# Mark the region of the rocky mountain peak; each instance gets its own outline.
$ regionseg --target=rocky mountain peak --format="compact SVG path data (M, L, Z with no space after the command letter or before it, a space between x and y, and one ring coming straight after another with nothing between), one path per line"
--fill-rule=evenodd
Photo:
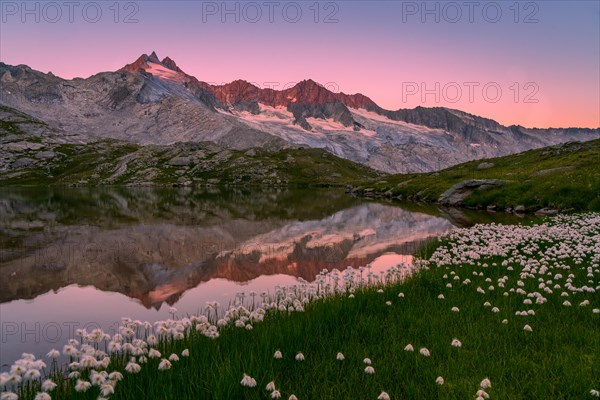
M177 65L174 60L167 56L161 62L161 64L170 69L177 72L183 72Z
M160 63L160 61L155 51L153 51L150 56L147 57L147 61L155 63Z

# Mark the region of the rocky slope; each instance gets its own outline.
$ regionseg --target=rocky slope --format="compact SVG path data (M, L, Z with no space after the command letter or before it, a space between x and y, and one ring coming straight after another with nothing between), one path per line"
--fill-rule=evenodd
M445 108L418 108L393 111L383 109L366 96L358 94L335 93L311 80L305 80L286 90L261 89L241 79L224 85L211 85L187 74L169 57L160 60L156 54L141 56L135 61L114 72L103 72L85 79L64 80L50 73L45 74L23 65L13 66L0 63L0 103L30 115L65 136L75 134L79 142L92 142L104 137L145 145L168 145L179 142L213 142L223 147L240 150L258 147L274 150L298 146L321 148L340 157L389 173L430 171L437 170L468 160L500 156L568 141L584 141L599 138L599 129L528 129L517 126L505 127L492 120Z

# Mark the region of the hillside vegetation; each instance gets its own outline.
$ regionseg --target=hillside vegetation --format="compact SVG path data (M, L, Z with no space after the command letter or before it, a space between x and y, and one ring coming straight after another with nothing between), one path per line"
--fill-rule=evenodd
M462 201L462 205L475 208L494 206L499 209L514 208L521 204L528 211L535 211L544 208L560 210L600 210L600 139L588 142L573 142L497 158L467 162L435 173L390 175L374 183L363 183L352 188L352 193L365 196L399 198L427 202L437 202L444 193L454 185L469 180L502 180L504 184L483 190L476 190Z

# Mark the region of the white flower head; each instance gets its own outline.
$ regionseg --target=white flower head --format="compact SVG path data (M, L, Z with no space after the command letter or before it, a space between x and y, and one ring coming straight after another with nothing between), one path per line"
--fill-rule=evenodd
M339 361L343 361L345 358L343 354L344 353L338 352L336 358Z
M295 360L298 361L304 361L305 359L304 355L302 355L304 354L300 352L295 356Z
M443 383L445 382L443 377L442 376L438 376L436 379L436 384L441 385L445 384Z
M158 369L162 371L170 369L172 366L171 362L170 361L166 359L162 359L160 363L159 364Z
M430 355L430 353L428 349L426 348L421 348L419 351L421 355L423 355L425 357L429 357Z
M41 387L43 391L48 392L53 390L56 388L57 384L52 381L53 380L48 379L43 382Z
M410 352L414 351L414 349L412 345L411 344L407 344L404 348L405 351L410 351Z
M482 389L486 389L491 387L491 381L486 377L480 382L480 386Z
M256 386L256 380L248 375L244 373L243 378L240 383L243 386L252 388Z
M370 365L365 368L364 372L368 374L374 374L375 372L374 368Z
M283 357L281 351L277 350L276 352L275 350L274 357L276 359L281 359Z
M382 391L380 395L376 398L379 400L390 400L390 397L388 393L384 391Z

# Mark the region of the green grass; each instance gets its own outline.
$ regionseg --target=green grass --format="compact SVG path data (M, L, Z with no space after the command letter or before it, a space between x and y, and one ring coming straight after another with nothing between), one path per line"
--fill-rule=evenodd
M443 193L454 185L465 180L476 179L499 179L507 181L506 185L496 188L474 192L463 202L466 207L483 208L489 205L495 205L501 209L524 205L529 212L544 208L600 211L600 139L585 143L572 143L529 151L509 156L463 163L435 173L394 175L383 178L384 182L376 183L364 183L358 186L358 194L370 192L382 195L387 192L389 196L407 198L428 202L435 202ZM531 176L536 172L554 169L562 167L575 167L571 170L551 173L539 176ZM477 168L484 161L495 165L491 168L481 170Z
M473 399L482 379L489 377L493 386L487 390L492 399L530 400L535 399L590 399L589 391L600 386L600 314L593 314L591 308L600 306L599 293L572 293L568 298L574 306L564 307L560 289L547 296L548 302L542 305L523 305L523 296L512 294L506 298L502 293L515 286L522 268L516 262L514 272L500 266L503 257L481 258L473 265L442 266L420 271L406 281L385 286L381 294L375 288L357 291L355 299L340 295L308 304L304 313L272 313L261 323L256 323L251 331L233 327L223 328L220 338L211 340L194 331L183 340L161 344L158 348L165 357L189 348L191 356L174 363L170 371L157 371L158 360L150 360L137 375L126 375L110 399L267 399L266 384L273 380L285 399L293 393L300 399L376 399L381 391L387 391L393 399ZM580 265L570 258L560 260L568 269L553 270L553 273L574 274L573 284L580 287L588 282L587 269L593 262L594 254L588 252ZM54 398L79 399L96 399L97 388L85 394L60 395L60 387ZM505 289L487 290L489 284L483 280L490 277L494 283L506 274L509 284ZM239 384L245 372L257 380L257 388L246 388ZM453 272L473 281L468 285L461 285L443 275ZM422 249L422 256L427 257L437 248L451 242L433 242ZM374 375L365 374L363 360L366 356L373 361ZM538 291L537 279L528 279L523 289L529 292ZM544 250L555 243L539 240L540 252L528 258L539 259ZM536 316L514 316L515 311L534 308ZM126 358L113 359L112 368L123 369ZM487 301L501 310L495 314L482 304ZM432 356L424 357L417 352L422 346L430 350ZM294 361L294 355L300 351L306 356L305 362ZM284 359L276 360L272 356L277 348L284 354ZM461 348L452 347L450 343L456 337L463 343ZM441 387L435 383L436 376L443 376L446 382ZM597 226L587 236L586 242L599 233ZM476 286L486 287L486 295L475 292ZM577 306L585 298L592 304L584 308ZM415 352L403 351L408 342L414 346ZM525 323L534 327L533 332L523 332ZM336 361L338 351L345 355L345 361ZM596 263L594 279L598 286L598 268ZM486 272L484 277L472 276L474 272ZM461 308L459 313L449 311L454 306ZM453 290L446 287L448 282L455 283ZM445 294L445 299L437 299L438 294ZM525 244L520 243L522 255Z

